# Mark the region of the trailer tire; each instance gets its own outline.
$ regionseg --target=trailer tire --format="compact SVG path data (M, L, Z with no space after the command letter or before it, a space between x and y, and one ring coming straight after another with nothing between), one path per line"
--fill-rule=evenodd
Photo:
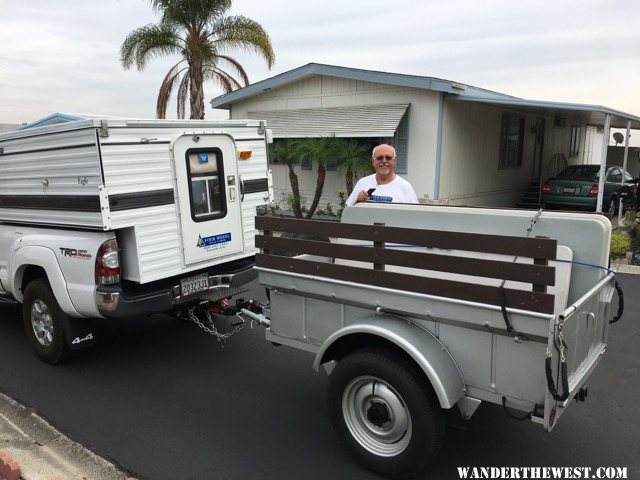
M364 466L379 473L396 477L411 477L422 471L438 452L444 438L444 422L442 412L433 391L415 365L396 352L384 349L357 350L338 362L329 378L327 394L327 400L331 421L336 434L352 456Z
M70 351L66 341L63 326L63 322L67 321L67 316L62 310L57 302L48 282L46 279L37 279L29 282L24 292L23 307L23 320L26 334L30 344L42 360L51 364L61 363L69 357Z

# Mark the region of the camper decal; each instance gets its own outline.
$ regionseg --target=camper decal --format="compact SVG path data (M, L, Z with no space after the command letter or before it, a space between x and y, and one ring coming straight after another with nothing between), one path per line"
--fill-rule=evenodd
M216 250L221 248L225 248L230 241L231 243L231 232L226 232L228 233L219 234L206 237L198 236L197 247L203 248L207 251Z

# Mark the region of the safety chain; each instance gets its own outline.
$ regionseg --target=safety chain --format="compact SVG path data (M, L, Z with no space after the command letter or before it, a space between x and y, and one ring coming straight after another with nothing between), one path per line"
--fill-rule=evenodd
M531 234L538 220L538 219L543 211L543 209L539 209L537 213L535 215L531 220L527 228L527 237Z
M221 333L215 326L213 318L208 310L204 310L206 317L206 321L209 326L205 325L195 313L196 306L187 309L186 314L182 311L178 311L177 316L180 318L194 323L207 333L213 336L224 346L226 340L245 328L250 322L247 322L238 312L235 316L239 318L241 322L228 332Z
M557 345L560 355L560 360L562 364L566 362L565 350L564 333L563 334L564 321L562 320L558 323Z

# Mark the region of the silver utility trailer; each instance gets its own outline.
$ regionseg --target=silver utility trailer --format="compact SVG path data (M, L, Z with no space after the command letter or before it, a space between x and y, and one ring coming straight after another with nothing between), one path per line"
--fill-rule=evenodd
M256 227L264 232L255 241L264 252L257 256L258 279L269 290L270 304L261 320L270 324L266 336L269 341L309 351L315 355L314 369L324 366L329 375L328 404L333 426L347 449L364 465L383 474L408 475L421 471L437 452L444 434L443 411L456 407L464 418L470 418L483 401L503 405L508 413L530 419L550 431L574 398L585 398L585 383L605 352L613 293L622 294L608 265L611 224L605 216L590 214L415 205L365 203L344 210L341 222L307 221L277 217L256 217Z

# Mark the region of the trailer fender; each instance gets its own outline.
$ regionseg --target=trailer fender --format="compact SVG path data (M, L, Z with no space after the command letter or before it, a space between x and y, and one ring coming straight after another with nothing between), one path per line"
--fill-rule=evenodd
M39 246L26 246L16 251L12 259L13 281L12 289L14 298L22 304L23 298L23 293L21 287L23 276L25 271L28 266L37 266L42 268L46 273L48 280L57 302L65 313L72 316L80 317L71 300L67 290L67 283L54 253L50 248Z
M376 316L375 318L349 325L335 332L324 341L316 355L313 366L314 370L319 371L320 365L332 360L333 354L340 344L348 343L348 339L354 339L358 336L372 336L381 338L393 344L411 357L422 370L431 384L442 408L448 409L454 406L466 393L466 387L461 373L456 363L447 349L432 333L416 324L397 317L385 316ZM366 345L366 341L358 342L356 348Z

